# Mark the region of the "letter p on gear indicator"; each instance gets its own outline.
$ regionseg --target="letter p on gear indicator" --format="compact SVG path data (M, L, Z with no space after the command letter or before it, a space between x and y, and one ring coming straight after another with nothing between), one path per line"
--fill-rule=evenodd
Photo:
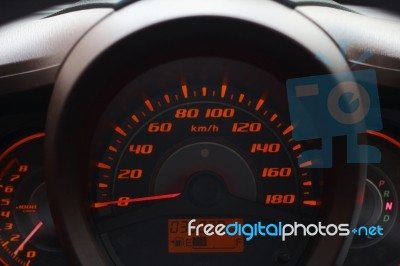
M304 165L311 168L332 168L332 138L336 136L347 136L347 163L381 163L381 154L378 148L368 145L358 145L357 140L358 134L364 133L368 130L377 131L382 129L382 123L375 70L370 70L364 70L290 79L286 82L291 122L293 126L293 138L297 141L311 140L321 138L321 150L309 150L302 153L298 162L300 166Z

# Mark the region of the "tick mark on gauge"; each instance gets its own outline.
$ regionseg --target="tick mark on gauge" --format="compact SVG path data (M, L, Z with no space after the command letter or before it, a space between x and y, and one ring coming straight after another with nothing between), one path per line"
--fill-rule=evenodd
M303 203L304 205L315 206L319 206L320 204L320 202L316 200L304 200Z
M131 118L134 122L139 123L139 119L136 115L132 115Z
M255 110L257 111L261 108L265 101L263 101L265 100L260 98L256 105Z
M242 92L239 96L238 102L241 103L243 102L245 96Z
M186 84L183 84L182 87L182 92L185 99L188 98L188 89Z
M271 122L275 121L278 116L276 113L272 115L270 119L270 123Z
M227 90L227 85L225 84L223 84L221 88L221 98L224 98Z
M202 89L202 94L203 96L207 96L207 89L208 88L204 87Z
M293 125L291 125L285 129L282 134L285 135L286 135L291 132L292 132L294 128Z
M115 131L124 137L128 136L127 135L127 134L123 129L118 126L116 128L115 126Z
M170 101L170 98L168 94L166 94L165 93L164 98L167 104L168 103L169 105Z
M145 103L148 109L152 112L154 111L154 108L151 102L149 101L151 100L146 100Z
M295 151L301 148L301 146L302 145L298 144L296 145L291 149L294 151Z
M312 166L312 161L310 160L307 161L299 165L300 168L303 168Z
M99 162L95 165L99 168L106 169L111 169L111 166L107 164L100 162Z

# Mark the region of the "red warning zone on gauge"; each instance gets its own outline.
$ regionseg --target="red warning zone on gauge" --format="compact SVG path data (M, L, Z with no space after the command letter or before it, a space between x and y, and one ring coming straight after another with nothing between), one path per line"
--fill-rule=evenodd
M200 253L223 252L244 252L244 240L243 236L230 236L226 234L221 236L215 234L208 237L204 232L204 230L200 230L198 235L194 234L188 235L188 223L193 219L168 219L168 253ZM237 222L242 225L244 219L236 218L205 218L203 219L196 219L196 222L192 224L194 226L210 224L216 225L219 224L224 224L226 225Z

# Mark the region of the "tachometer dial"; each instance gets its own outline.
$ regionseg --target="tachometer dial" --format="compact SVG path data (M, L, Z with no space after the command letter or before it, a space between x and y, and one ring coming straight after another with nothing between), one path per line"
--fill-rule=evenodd
M17 141L6 149L0 155L0 264L9 265L66 265L66 261L58 241L54 228L48 204L46 189L43 178L43 139L44 133L37 133L25 137Z

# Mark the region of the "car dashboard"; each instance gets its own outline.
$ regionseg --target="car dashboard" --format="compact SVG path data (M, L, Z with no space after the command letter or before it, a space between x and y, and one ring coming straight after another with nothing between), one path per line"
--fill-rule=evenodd
M333 1L205 0L144 0L140 1L84 1L51 8L1 25L0 32L0 265L252 265L400 265L400 222L398 214L400 178L400 15L375 8L339 4Z

